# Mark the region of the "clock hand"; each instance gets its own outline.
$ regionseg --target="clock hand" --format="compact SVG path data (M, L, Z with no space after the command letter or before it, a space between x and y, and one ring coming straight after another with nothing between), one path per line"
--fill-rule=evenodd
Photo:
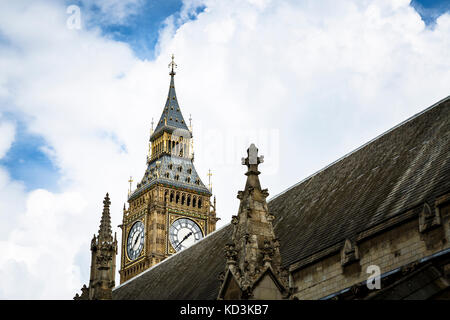
M182 241L181 240L175 248L176 249L180 246L183 241L185 241L188 237L192 235L192 232L189 232L182 240Z
M139 239L140 231L137 235L136 239L133 244L133 248L134 247Z

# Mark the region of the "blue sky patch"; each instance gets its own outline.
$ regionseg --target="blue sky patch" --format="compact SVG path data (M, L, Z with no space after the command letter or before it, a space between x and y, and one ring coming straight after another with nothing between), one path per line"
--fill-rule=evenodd
M7 153L0 161L0 165L6 167L12 179L24 182L27 191L33 190L39 188L43 188L52 191L57 191L58 187L59 172L47 155L42 151L42 147L48 147L43 138L39 136L31 134L27 131L25 125L16 119L16 132L14 141Z
M444 13L450 11L450 1L446 0L411 0L411 6L415 8L415 9L420 15L423 20L427 26L433 26L435 23L437 18Z
M107 19L98 6L94 4L87 8L79 1L71 1L70 4L75 4L80 6L82 12L88 10L89 21L83 21L86 28L100 27L104 36L129 44L139 59L143 59L152 60L156 58L155 48L158 42L159 32L164 25L165 20L170 16L174 16L175 21L179 23L176 27L177 29L181 24L186 22L179 19L183 4L181 0L161 0L157 1L143 1L142 4L132 10L130 15L123 21L119 22ZM187 20L193 20L207 7L203 6L198 6L188 15Z

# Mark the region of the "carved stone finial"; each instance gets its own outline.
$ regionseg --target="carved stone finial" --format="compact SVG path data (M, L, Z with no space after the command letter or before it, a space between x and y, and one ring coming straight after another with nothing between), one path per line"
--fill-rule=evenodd
M251 165L259 165L259 164L264 162L264 156L258 156L258 150L253 142L247 150L247 154L248 154L247 158L242 158L242 163L243 165L247 165L250 168Z
M235 284L230 286L233 281L224 281L219 292L218 299L245 299L262 297L266 299L283 298L288 289L280 274L281 258L279 247L279 242L275 235L272 223L274 217L269 212L266 200L268 189L260 189L258 165L264 161L263 157L258 155L258 150L255 145L251 144L247 151L248 157L242 159L242 163L248 167L246 184L244 191L239 191L237 196L240 201L238 214L232 217L231 222L233 226L232 244L227 244L226 249L227 264L226 269L226 277L234 276ZM260 286L260 279L267 276L275 283L270 293ZM236 284L239 288L239 294L236 293Z
M104 242L104 241L108 242L112 241L111 216L110 218L110 205L111 203L108 192L103 201L104 206L100 225L99 230L99 234L98 238L99 242Z

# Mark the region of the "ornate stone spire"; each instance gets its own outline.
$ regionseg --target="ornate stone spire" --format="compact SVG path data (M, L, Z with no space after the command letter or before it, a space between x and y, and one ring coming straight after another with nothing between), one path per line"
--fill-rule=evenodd
M110 200L108 192L105 197L103 202L104 206L103 210L99 229L98 238L99 242L103 243L104 242L112 242L113 240L112 236L111 221L110 212L110 208L109 208L111 203Z
M116 266L115 259L117 252L117 240L116 235L112 236L110 209L109 207L111 203L109 198L109 194L107 193L102 204L104 204L100 225L98 236L94 235L91 241L91 266L89 287L83 286L81 296L77 294L73 299L92 300L101 300L112 299L112 289L115 285L115 268Z
M237 196L240 201L238 215L231 218L234 228L232 236L232 242L227 244L225 249L227 261L226 272L223 284L219 294L219 299L278 299L283 297L287 292L281 272L281 259L278 240L275 236L272 223L274 216L269 213L266 200L269 194L267 189L261 189L259 178L258 164L263 163L263 156L258 156L258 150L253 143L247 150L248 157L242 159L242 163L248 167L246 184L244 191L239 191ZM263 279L264 279L263 291L260 285Z

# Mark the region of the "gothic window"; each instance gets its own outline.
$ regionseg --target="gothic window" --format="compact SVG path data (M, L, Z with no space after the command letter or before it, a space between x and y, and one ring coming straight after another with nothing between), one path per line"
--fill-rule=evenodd
M199 179L196 179L195 184L199 185L200 181Z
M176 195L176 202L178 205L180 198L180 196L178 192Z
M174 198L174 194L173 190L170 194L170 202L173 202Z
M178 182L179 178L179 175L177 175L179 174L175 175L175 180L177 180Z
M179 172L182 172L182 166L179 166L178 169Z
M185 196L183 193L181 200L181 204L184 205L185 203Z
M190 206L191 202L191 197L189 194L187 197L187 204L186 202L187 206Z
M165 175L166 178L169 178L169 172L166 172Z
M188 168L187 171L188 174L191 174L192 173L192 169L190 168Z
M198 200L198 208L202 208L202 200L200 197Z
M168 190L165 190L164 197L164 201L167 202L168 198Z
M186 180L187 183L190 183L190 177L187 177Z
M168 166L171 171L173 167L173 164L169 164L169 166Z
M193 198L193 207L196 207L197 201L195 200L197 200L195 196Z

